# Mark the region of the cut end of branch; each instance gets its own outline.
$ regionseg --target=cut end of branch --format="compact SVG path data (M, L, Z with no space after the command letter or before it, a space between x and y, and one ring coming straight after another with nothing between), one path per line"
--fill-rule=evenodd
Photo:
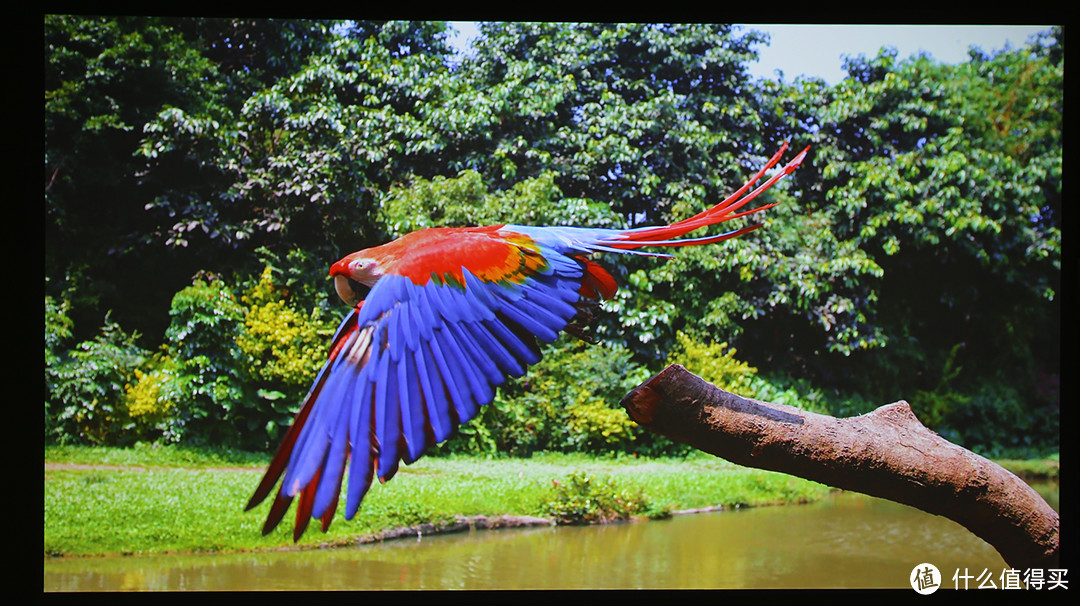
M660 400L660 396L656 391L651 388L647 382L634 389L625 396L621 402L621 404L625 409L632 420L641 425L648 425L652 423L656 408Z

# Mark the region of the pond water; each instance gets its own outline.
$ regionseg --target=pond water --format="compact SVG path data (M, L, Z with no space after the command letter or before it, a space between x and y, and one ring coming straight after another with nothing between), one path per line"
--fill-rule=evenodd
M997 551L952 521L899 504L854 493L840 493L816 503L675 516L668 520L585 527L552 527L464 532L334 549L261 553L59 559L44 561L45 591L222 590L596 589L673 588L909 588L908 576L916 565L927 561L938 567L949 587L954 570L966 568L975 575L987 568L996 578L1006 566ZM1056 509L1057 491L1044 486L1040 491Z

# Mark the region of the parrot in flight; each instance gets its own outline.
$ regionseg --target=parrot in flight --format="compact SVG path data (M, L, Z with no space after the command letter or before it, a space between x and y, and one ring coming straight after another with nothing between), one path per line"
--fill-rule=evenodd
M765 166L729 198L695 216L665 226L613 229L505 225L421 229L385 244L349 254L329 267L338 296L351 307L333 337L329 355L245 510L260 504L281 481L262 530L265 536L279 524L294 498L298 499L293 539L298 542L312 518L318 518L325 533L336 511L348 461L345 518L351 521L375 476L383 483L395 476L400 460L408 464L418 459L428 447L446 440L460 424L466 423L494 398L496 388L511 377L519 377L542 357L537 341L552 342L561 331L583 336L577 318L618 290L614 277L588 257L593 253L622 253L664 257L671 255L638 250L644 247L672 247L707 244L740 236L762 226L758 223L719 235L675 239L700 228L763 211L775 203L740 212L741 208L799 166L810 148L805 149L756 189L750 190L780 160L788 145L786 141Z

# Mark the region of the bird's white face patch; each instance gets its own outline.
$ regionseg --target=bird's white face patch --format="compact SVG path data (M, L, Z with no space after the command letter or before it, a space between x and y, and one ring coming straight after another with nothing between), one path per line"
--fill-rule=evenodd
M349 265L350 277L354 280L371 288L382 274L379 271L378 263L373 259L360 257L350 261Z

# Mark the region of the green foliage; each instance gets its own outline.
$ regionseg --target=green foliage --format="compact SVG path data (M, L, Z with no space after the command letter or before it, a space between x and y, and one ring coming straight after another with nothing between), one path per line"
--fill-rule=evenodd
M189 263L164 258L152 243L159 241L160 221L146 212L147 191L165 184L140 170L143 165L134 154L148 122L165 107L182 108L192 114L221 122L229 111L219 105L226 97L216 67L185 40L166 18L122 18L46 15L44 19L44 171L46 250L47 291L70 301L82 331L79 340L92 333L95 325L82 318L100 318L104 311L111 308L119 321L160 339L161 318L151 316L168 303L168 298L196 268ZM140 276L150 272L167 287L142 290L143 296L132 296L143 285ZM189 184L202 180L195 170L177 177ZM170 223L187 224L183 216L164 217Z
M321 321L317 308L311 316L304 316L288 306L280 288L275 286L272 268L267 266L262 273L259 282L242 296L241 300L247 307L244 319L244 330L236 337L236 344L247 358L247 365L253 378L271 385L306 390L325 361L327 344L333 333L333 327Z
M637 426L628 416L624 410L613 408L603 401L591 398L583 402L576 402L567 406L564 412L567 432L567 444L577 449L587 452L604 452L627 444L636 438L634 430Z
M174 296L167 345L152 357L134 346L134 336L120 342L116 324L106 321L104 346L85 343L79 346L86 352L61 353L62 344L70 335L71 321L64 314L66 307L46 298L46 432L67 442L66 434L90 436L78 439L111 444L143 440L205 445L227 443L254 448L265 447L287 427L322 363L334 325L326 321L318 305L307 315L297 312L295 299L286 288L276 283L269 265L237 301L232 289L216 276L200 279ZM87 396L84 407L97 412L97 419L71 405L81 397L71 382L89 370L111 369L114 374L80 384L88 390L108 379L104 398ZM77 433L72 427L79 424L99 427ZM129 350L134 357L120 357Z
M1021 47L947 66L925 55L904 59L891 50L847 59L848 78L831 86L817 79L753 82L745 67L767 41L760 33L711 24L483 23L472 55L453 56L443 23L48 16L44 19L47 425L57 418L54 371L73 359L69 343L92 343L105 312L159 352L118 383L113 405L141 413L123 421L143 438L226 440L211 427L262 444L294 407L336 303L325 281L325 265L346 253L425 226L502 222L557 225L638 226L686 218L730 193L783 140L813 147L803 167L755 202L778 202L755 233L716 246L679 248L671 261L610 255L602 260L621 285L595 330L625 364L621 372L554 346L535 373L504 388L497 402L460 433L475 452L676 448L628 426L614 407L629 376L642 378L680 344L678 333L737 346L740 361L757 370L748 389L806 407L853 411L906 397L953 430L968 432L960 423L1057 414L1039 387L1059 377L1064 29L1055 27ZM202 270L233 276L237 295L258 287L258 271L273 266L273 297L251 303L173 298ZM1018 411L993 415L979 381L997 385ZM949 350L964 341L963 374L940 384ZM1021 447L1019 423L980 444ZM578 373L545 365L550 359L585 369ZM581 385L600 386L601 395L585 396ZM589 437L570 438L571 423Z
M932 429L939 427L943 419L959 407L968 402L970 398L955 391L952 384L961 372L963 368L956 365L957 353L964 347L964 343L959 343L951 349L942 369L940 379L935 387L931 390L919 390L915 392L910 401L913 411L923 424Z
M554 173L546 172L517 183L504 191L490 192L481 175L473 170L466 170L451 178L437 176L432 179L415 179L408 187L392 186L381 205L380 214L393 236L397 237L415 230L438 226L463 226L500 224L504 223L528 225L587 225L597 227L622 227L622 219L606 205L585 199L563 198L554 180Z
M718 331L727 331L729 339L739 339L748 353L763 347L793 349L797 355L811 356L832 351L846 356L855 351L877 348L883 345L881 331L872 320L877 298L872 288L883 275L882 269L853 243L840 241L830 232L828 216L819 212L806 212L796 200L787 200L780 206L771 210L765 226L751 237L732 241L723 255L709 255L707 251L686 251L675 262L688 265L699 264L710 274L725 270L738 276L738 280L700 285L700 290L718 293L715 298L701 297L689 290L682 298L685 305L699 307L705 302L702 325ZM756 353L762 364L770 362L762 353ZM768 342L761 337L772 336Z
M752 382L757 370L744 362L735 359L736 350L728 347L728 343L700 343L693 340L687 334L679 332L677 337L679 351L668 359L668 364L680 364L690 371L724 390L748 397L755 397L752 391Z
M107 444L123 442L129 419L125 398L125 385L132 380L134 371L144 360L147 352L136 345L137 334L127 335L107 314L101 332L94 340L79 343L75 349L62 356L53 355L46 365L46 438L60 444ZM47 316L54 331L62 333L71 326L55 308Z
M640 357L651 360L670 347L673 326L681 314L678 306L665 298L666 291L659 291L655 272L639 269L628 273L624 284L610 301L604 302L604 308L617 322L615 326L603 321L597 328L596 333L600 339L631 349Z
M45 366L49 367L58 362L62 353L60 349L72 336L73 323L67 314L71 304L65 300L58 303L51 297L45 296L45 331L44 335L45 355Z
M1038 407L1032 407L1029 399L1015 387L1015 381L1008 377L998 376L981 380L966 391L944 415L939 433L947 439L989 458L1040 458L1057 452L1061 441L1060 398L1044 399Z
M808 80L783 91L781 104L793 120L812 124L813 162L793 175L801 190L821 192L806 202L824 211L822 230L856 246L880 267L882 280L869 282L877 307L882 343L890 343L904 333L921 340L922 349L950 347L936 337L957 333L947 327L965 326L983 342L968 344L986 351L1022 353L1027 347L991 328L1006 319L1038 309L1031 321L1046 325L1060 278L1060 131L1063 66L1052 62L1050 53L1040 56L1021 50L1010 50L954 66L938 64L925 55L897 62L895 50L847 60L851 77L830 88ZM994 291L992 301L981 295Z
M169 436L174 440L189 440L194 444L235 443L238 438L249 440L258 437L251 432L265 424L249 407L244 380L244 356L236 341L242 330L244 311L229 288L222 280L211 277L209 281L199 280L176 294L170 310L171 322L166 334L172 356L177 362L178 404Z
M789 316L777 323L773 313L738 344L761 367L811 378L814 383L854 395L852 402L835 408L857 410L856 400L879 404L906 398L922 419L944 435L987 453L1022 447L1031 438L1051 449L1057 442L1052 429L1045 433L1036 428L1058 426L1057 410L1036 396L1039 377L1059 377L1063 55L1060 28L1052 29L1027 48L1003 51L991 56L973 50L971 61L955 65L941 65L927 56L898 60L895 51L885 49L874 57L848 58L849 78L834 86L803 78L793 84L766 87L780 109L781 131L812 145L812 159L793 175L793 189L805 193L800 211L818 222L818 230L800 229L809 239L803 248L819 248L835 260L851 260L872 270L817 280L818 288L836 290L838 286L854 294L848 323L858 334L845 340L854 347L820 349L805 323ZM788 230L773 225L755 241L767 241ZM816 241L833 240L841 247L831 254ZM857 334L839 323L839 334ZM954 347L959 341L967 345L961 354Z
M448 441L441 451L480 453L504 452L517 456L527 456L537 451L586 452L615 452L638 448L641 443L651 444L656 438L640 429L617 404L628 391L649 377L648 370L632 363L630 353L624 348L605 344L589 345L566 336L542 349L543 359L530 369L525 377L506 383L500 389L493 404L484 408L476 418L460 428L459 435Z
M498 186L549 170L557 172L556 184L567 196L605 201L626 217L644 212L651 221L665 217L672 207L716 195L731 179L744 153L759 146L760 134L757 99L743 92L749 83L744 63L757 57L752 47L764 40L754 31L738 36L731 26L703 24L481 23L475 52L456 73L474 84L473 119L481 121L492 142L472 150L467 160Z
M125 401L128 416L133 421L126 438L140 440L156 440L169 433L171 421L184 394L180 390L181 385L178 364L166 355L159 354L145 369L135 369L133 381L125 385Z
M291 274L304 265L299 259L300 255L289 253L285 265L288 269L280 271L269 265L265 267L256 283L247 289L241 299L245 308L243 328L235 340L244 358L243 363L250 398L253 392L256 399L251 405L257 409L256 417L264 420L262 427L269 442L278 439L286 430L319 370L326 361L328 348L337 322L323 306L314 305L307 314L300 311L312 293L304 292L303 282L296 282L296 290L289 288Z
M213 122L182 108L167 108L146 125L147 136L138 149L152 175L182 162L195 160L210 174L207 185L187 196L159 195L153 202L155 214L186 217L168 228L170 244L183 247L193 235L213 248L300 248L330 257L342 243L375 239L381 234L373 220L376 193L415 171L415 161L438 151L440 136L425 118L429 105L438 105L458 91L438 85L448 72L442 56L450 52L441 43L445 24L389 22L381 25L361 24L324 39L293 61L295 69L251 92L230 123ZM225 204L205 203L218 196Z
M618 404L625 393L649 377L647 370L632 364L629 350L613 345L591 345L565 337L545 349L545 358L531 370L524 383L517 384L523 391L507 390L510 398L517 397L536 416L543 418L545 411L549 415L547 425L550 436L545 446L561 450L593 452L605 452L626 448L642 433Z
M612 478L596 478L583 472L576 472L567 476L561 481L553 480L551 493L541 509L559 524L600 524L629 519L633 515L641 513L649 509L649 502L640 490L636 491L620 488Z
M273 269L268 265L253 285L237 300L231 289L221 280L200 281L176 294L171 313L173 321L168 331L170 357L177 361L170 372L171 401L177 403L169 417L168 438L195 444L219 444L224 432L231 432L230 443L243 447L261 448L276 440L291 421L303 397L325 359L328 345L334 326L327 321L317 306L307 316L298 312L288 292L275 282Z
M822 414L837 414L830 410L830 403L823 392L804 379L794 380L784 377L774 377L766 378L758 374L758 369L734 357L737 351L726 343L700 342L681 332L677 334L678 349L670 355L667 364L680 364L695 374L724 390L746 397L772 403L787 405Z

